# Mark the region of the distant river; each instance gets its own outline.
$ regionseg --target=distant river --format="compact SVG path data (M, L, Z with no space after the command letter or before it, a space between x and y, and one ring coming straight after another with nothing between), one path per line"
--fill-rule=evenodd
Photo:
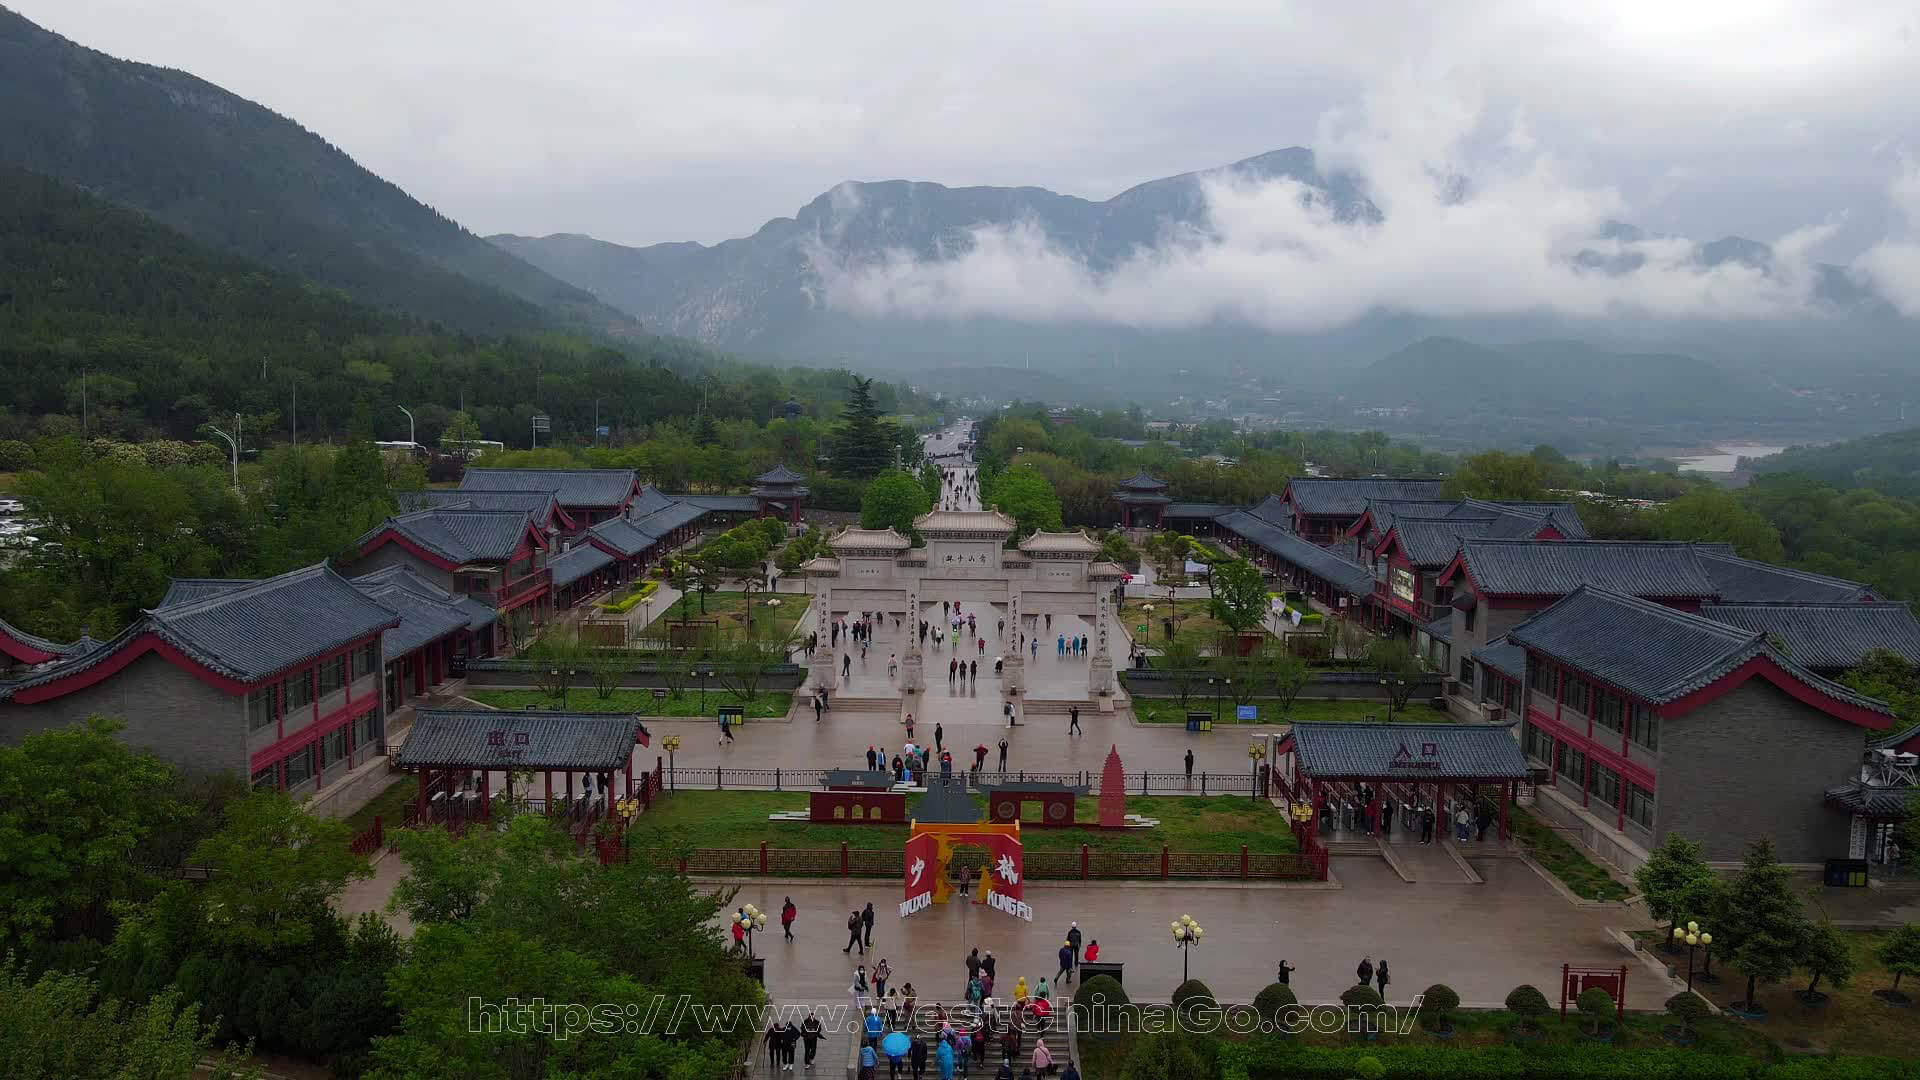
M1787 447L1776 445L1750 444L1717 444L1712 453L1675 458L1683 469L1711 473L1731 473L1736 468L1738 459L1742 457L1763 457L1779 453Z

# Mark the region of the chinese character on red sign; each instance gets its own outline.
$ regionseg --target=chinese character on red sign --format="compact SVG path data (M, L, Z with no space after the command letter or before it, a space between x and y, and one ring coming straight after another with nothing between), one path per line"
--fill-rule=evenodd
M514 740L516 746L525 746L530 745L530 734L526 732L516 732Z

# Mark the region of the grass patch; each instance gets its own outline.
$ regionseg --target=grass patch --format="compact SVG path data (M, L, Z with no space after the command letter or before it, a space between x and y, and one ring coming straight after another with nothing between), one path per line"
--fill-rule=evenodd
M747 595L737 591L717 591L706 596L704 614L700 596L692 594L689 601L677 601L651 621L640 636L651 638L667 638L669 621L681 618L683 611L692 619L717 619L721 633L728 637L744 631ZM755 625L764 632L770 617L775 634L783 636L793 634L807 607L806 597L790 594L771 596L763 591L753 594L752 606ZM767 599L777 599L782 602L776 607L767 606Z
M1527 809L1514 807L1510 819L1514 834L1533 858L1578 896L1591 900L1613 901L1623 899L1631 893L1628 887L1617 881L1552 828Z
M1783 983L1759 986L1756 997L1771 1012L1768 1020L1744 1025L1769 1039L1800 1052L1873 1055L1912 1058L1920 1055L1920 1010L1890 1006L1872 995L1874 991L1891 987L1893 978L1873 954L1887 935L1868 931L1842 931L1854 959L1855 974L1845 987L1835 988L1822 978L1819 990L1831 998L1823 1007L1807 1007L1793 993L1806 988L1812 974L1800 970ZM1709 985L1696 977L1694 989L1720 1008L1745 997L1746 979L1736 966L1715 955L1712 968L1719 981ZM1646 943L1649 955L1666 963L1684 979L1688 960L1684 951L1670 955L1656 947L1662 935L1657 930L1634 935ZM1905 991L1914 980L1903 978L1901 990ZM1696 954L1696 966L1705 958Z
M384 828L398 828L401 824L405 808L418 794L418 781L416 777L408 776L395 780L363 807L344 820L356 835L371 827L376 816L382 817Z
M1386 702L1339 700L1296 700L1284 714L1278 700L1257 698L1248 703L1259 707L1259 719L1246 721L1236 720L1236 707L1230 699L1221 699L1218 724L1272 725L1288 722L1347 722L1388 721ZM1177 698L1148 698L1135 696L1133 702L1136 718L1144 723L1183 724L1186 716ZM1391 720L1396 723L1449 723L1455 720L1446 710L1436 709L1420 701L1402 709L1393 709ZM1210 711L1215 704L1211 697L1194 696L1188 706L1195 711Z
M1128 632L1136 636L1136 643L1145 646L1166 642L1163 621L1171 612L1177 619L1176 632L1200 631L1209 635L1228 631L1228 627L1212 614L1210 602L1203 598L1187 598L1174 601L1170 607L1167 599L1129 598L1120 610L1119 615ZM1138 628L1143 624L1149 627L1147 635L1140 634ZM1144 609L1149 603L1154 610L1150 613Z
M519 711L531 706L543 709L558 705L562 711L612 713L644 716L717 718L717 710L720 705L743 706L748 718L768 719L785 717L790 709L793 695L784 691L762 691L751 701L742 701L720 686L716 680L706 693L704 706L698 689L658 700L650 689L620 688L604 699L591 685L571 689L563 703L540 689L518 690L479 689L468 691L465 696L488 706L511 711Z
M1162 825L1153 829L1116 831L1030 828L1022 829L1023 846L1034 851L1075 851L1084 843L1096 850L1114 852L1157 852L1163 844L1175 851L1237 853L1242 845L1261 853L1291 853L1298 847L1283 814L1263 802L1242 797L1220 796L1167 797L1137 796L1127 798L1127 811L1159 819ZM809 801L804 793L741 791L680 790L669 795L639 821L646 830L677 830L686 843L699 848L756 848L762 841L781 849L836 848L842 843L860 850L898 850L909 834L906 825L830 825L796 822L768 822L769 813L805 809ZM1078 799L1075 814L1080 822L1098 820L1097 797ZM912 795L907 799L910 818L921 796ZM975 797L984 817L984 802Z

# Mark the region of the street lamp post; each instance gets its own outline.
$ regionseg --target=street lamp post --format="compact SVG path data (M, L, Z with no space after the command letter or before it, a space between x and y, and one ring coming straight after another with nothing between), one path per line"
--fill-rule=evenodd
M1249 745L1248 754L1252 762L1252 777L1250 791L1252 797L1256 800L1260 798L1259 785L1259 772L1261 763L1266 755L1266 745L1262 742L1254 742Z
M1188 915L1184 914L1170 924L1173 938L1182 955L1183 973L1183 983L1188 980L1189 974L1188 954L1190 949L1198 946L1204 933L1203 928Z
M704 715L708 680L714 673L711 668L702 668L698 673L701 680L701 705L700 703L701 714Z
M1694 961L1695 948L1706 946L1710 952L1712 936L1695 921L1688 921L1684 927L1673 927L1672 938L1678 943L1684 943L1688 949L1688 962L1687 991L1692 992L1695 978ZM1709 981L1706 977L1701 981Z
M415 420L413 414L404 406L395 406L409 418L409 443L413 445L417 445L415 436L416 432Z
M210 423L206 425L208 430L226 440L229 444L231 450L232 480L235 491L239 489L237 473L238 461L238 440L241 429L240 423L241 417L237 412L235 418L235 434L230 434Z
M667 752L669 759L669 779L668 786L670 791L677 791L677 769L675 763L675 753L681 744L681 737L677 735L668 735L663 740L663 747Z
M748 958L753 956L752 934L757 930L764 929L766 922L765 914L750 903L736 911L735 921L743 930Z
M1388 708L1387 713L1387 721L1391 723L1394 711L1396 693L1405 686L1405 680L1401 678L1393 680L1391 686L1387 678L1383 677L1378 681L1387 697Z

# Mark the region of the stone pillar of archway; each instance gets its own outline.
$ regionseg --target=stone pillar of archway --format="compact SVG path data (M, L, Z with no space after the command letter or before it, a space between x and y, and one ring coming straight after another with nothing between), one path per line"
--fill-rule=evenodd
M1009 697L1024 693L1024 650L1020 644L1020 633L1024 629L1021 619L1020 593L1016 582L1010 578L1008 582L1009 628L1006 641L1007 649L1002 674L1003 688Z
M816 648L810 664L810 678L813 686L820 690L829 690L837 687L838 670L836 657L839 651L833 644L831 629L831 585L822 580L816 591L815 631L818 635Z
M1108 590L1099 587L1096 591L1094 650L1089 666L1089 692L1100 700L1103 711L1113 709L1112 694L1115 682L1113 664L1109 644L1109 626L1111 614L1111 596Z
M924 659L918 634L919 610L918 583L909 587L905 625L907 636L906 650L902 662L900 687L904 695L916 695L925 688Z

